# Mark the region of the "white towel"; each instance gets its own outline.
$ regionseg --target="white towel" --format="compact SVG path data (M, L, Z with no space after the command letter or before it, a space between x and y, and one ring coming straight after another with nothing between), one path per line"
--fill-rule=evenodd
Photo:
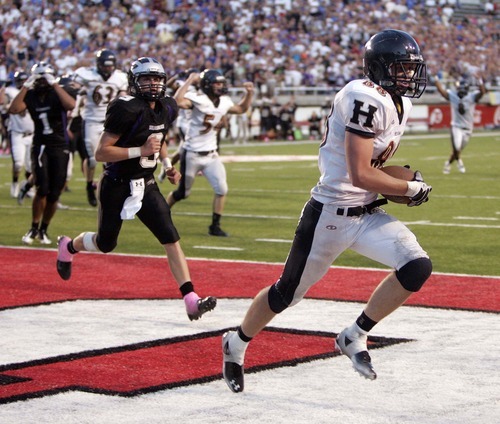
M144 195L145 185L144 178L139 179L132 179L130 182L130 188L131 194L125 201L120 215L122 220L130 220L135 218L135 214L141 209L142 205L142 200Z

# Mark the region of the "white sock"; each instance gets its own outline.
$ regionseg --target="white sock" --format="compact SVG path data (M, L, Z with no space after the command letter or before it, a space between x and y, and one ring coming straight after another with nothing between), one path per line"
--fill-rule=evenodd
M241 339L236 331L229 337L228 343L229 341L229 350L233 358L238 365L243 365L245 353L249 343L242 340Z

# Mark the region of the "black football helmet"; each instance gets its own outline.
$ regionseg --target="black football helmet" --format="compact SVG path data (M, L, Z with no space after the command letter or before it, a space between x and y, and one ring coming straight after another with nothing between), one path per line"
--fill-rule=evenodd
M465 97L468 93L470 88L470 85L467 79L463 78L455 82L457 93L457 95L461 98Z
M192 72L193 73L198 73L201 71L197 68L189 68L179 73L178 76L181 80L186 80Z
M228 90L226 78L222 74L222 73L216 70L211 70L205 69L200 75L200 87L202 91L210 97L219 97L228 93ZM223 83L223 87L214 88L213 83Z
M130 92L131 95L142 98L149 101L154 101L165 97L167 77L163 67L156 59L149 57L141 57L133 62L128 73L128 80ZM139 79L143 76L159 76L162 82L156 83L139 84Z
M40 77L34 82L33 87L35 91L41 92L49 90L50 86L46 80L45 77L46 74L50 74L55 77L56 73L54 68L47 62L42 61L37 63L32 66L31 71L31 75L35 75Z
M76 99L77 96L79 91L79 84L74 81L74 79L73 75L68 74L64 74L56 79L57 83L69 94L74 98Z
M110 50L106 49L100 49L96 54L96 64L98 73L106 80L109 78L116 68L116 57L114 53Z
M427 85L427 75L426 64L415 39L404 31L389 29L380 32L371 37L365 45L363 61L363 72L370 80L379 85L391 94L414 98L421 97Z
M29 76L26 72L22 71L16 71L14 74L14 82L17 88L20 89Z

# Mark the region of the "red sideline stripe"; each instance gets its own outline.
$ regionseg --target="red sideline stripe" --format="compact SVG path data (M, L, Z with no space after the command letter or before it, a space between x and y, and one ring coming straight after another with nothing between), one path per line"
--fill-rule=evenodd
M103 254L79 254L74 258L73 275L70 281L62 281L57 274L55 265L56 254L53 250L0 248L1 289L0 308L4 308L74 299L159 299L180 297L177 286L171 275L165 258ZM250 298L255 296L259 290L277 280L283 265L275 264L217 261L189 259L192 280L200 296L212 295L222 298ZM500 277L459 276L453 275L433 274L420 292L414 294L406 304L435 307L465 309L496 312L500 312ZM329 270L326 276L309 291L308 297L313 298L364 302L382 278L387 275L387 271L380 270L350 269L336 267Z

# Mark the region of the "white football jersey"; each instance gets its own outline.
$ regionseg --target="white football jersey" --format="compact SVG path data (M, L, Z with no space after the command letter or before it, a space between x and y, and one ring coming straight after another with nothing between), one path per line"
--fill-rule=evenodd
M389 159L393 156L399 146L412 105L411 101L407 97L402 98L403 109L399 115L397 109L389 94L379 86L368 80L361 79L352 81L345 86L335 97L333 110L328 117L325 138L319 149L319 167L321 174L319 181L311 191L314 198L324 204L333 203L343 206L357 206L369 204L377 198L377 193L370 192L352 185L348 172L345 149L345 134L347 128L352 132L373 137L373 147L372 166L379 168Z
M475 97L481 92L477 90L470 92L462 98L459 97L456 91L452 90L447 90L451 108L451 125L457 127L467 130L472 131L474 126L474 113L476 105ZM459 107L461 103L463 107ZM460 113L460 108L463 113Z
M206 94L200 91L193 93L189 92L185 94L185 98L190 100L193 104L191 116L187 129L184 148L190 151L209 151L217 149L217 131L216 127L234 104L231 98L226 95L220 97L219 106L216 107Z
M83 115L86 121L99 122L104 122L108 104L117 97L120 91L126 91L128 87L128 81L127 74L117 68L105 82L104 78L98 73L97 68L91 68L83 67L76 70L74 76L74 80L85 87L86 91L85 105Z
M19 114L9 114L8 118L7 127L7 131L14 131L20 133L34 133L34 123L27 109ZM13 86L7 86L5 90L6 103L5 110L6 111L10 105L13 99L16 97L20 90Z
M176 120L176 126L181 129L182 133L185 134L187 133L187 129L189 122L191 118L192 110L190 109L184 109L180 108L178 114L178 116ZM196 93L196 88L191 85L190 85L187 92L190 93ZM180 87L185 81L180 80L177 81Z

